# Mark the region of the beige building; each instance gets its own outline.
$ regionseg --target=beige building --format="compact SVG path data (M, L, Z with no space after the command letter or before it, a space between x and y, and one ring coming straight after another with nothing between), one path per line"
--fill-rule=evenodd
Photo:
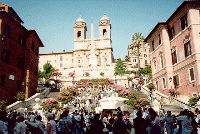
M140 57L139 55L140 64L140 68L145 68L147 66L151 64L150 61L150 47L148 43L144 43L139 49ZM137 51L137 47L136 47L132 44L128 46L128 56L130 57L130 61L127 63L129 68L137 68L138 60Z
M86 77L84 72L89 72L91 77L97 78L98 77L103 77L99 75L103 71L106 75L106 77L114 77L114 64L113 50L111 44L111 24L109 18L108 18L105 13L101 19L100 18L99 25L99 38L94 38L93 29L93 25L91 22L91 39L87 39L86 36L87 28L86 23L82 18L81 16L76 20L74 28L74 49L75 50L66 52L63 49L63 52L59 52L43 53L40 54L39 63L39 69L41 70L43 69L43 65L47 63L47 62L51 63L52 66L62 72L63 76L63 79L67 79L69 77L68 73L73 71L77 72L75 74L77 79L84 78Z

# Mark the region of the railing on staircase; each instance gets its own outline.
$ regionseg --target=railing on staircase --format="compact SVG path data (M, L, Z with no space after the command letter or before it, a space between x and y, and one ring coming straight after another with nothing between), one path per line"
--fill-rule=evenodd
M157 91L154 91L154 98L158 100L159 102L162 96L163 97L163 101L170 104L179 105L177 106L184 108L182 109L187 109L193 111L194 113L194 111L197 106L198 105L194 106L189 105L189 103L184 102L174 97L170 97L161 93ZM145 86L145 85L141 87L141 91L148 96L150 96L150 94L151 94L149 89Z
M14 103L6 107L6 111L8 112L12 110L18 109L22 107L23 108L28 107L32 104L35 103L35 99L38 98L42 99L48 97L46 96L50 93L50 89L48 88L46 88L43 92L39 93L37 93L27 99L28 100L22 101L17 101Z

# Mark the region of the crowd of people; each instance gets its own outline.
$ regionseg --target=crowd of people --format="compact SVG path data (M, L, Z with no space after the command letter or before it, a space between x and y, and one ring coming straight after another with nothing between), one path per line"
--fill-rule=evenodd
M119 107L116 115L112 114L110 117L105 110L98 114L94 112L87 113L82 110L81 109L79 113L76 109L72 114L69 114L69 110L67 108L62 111L59 118L55 119L56 113L49 113L46 115L47 121L45 124L41 119L41 116L37 112L33 113L29 113L26 118L22 115L16 112L6 113L5 111L1 111L0 116L0 133L5 134L13 134L11 133L22 134L30 133L35 134L45 134L43 133L52 134L104 134L102 133L109 134L126 134L130 133L141 134L165 134L163 133L172 134L198 134L198 128L200 124L200 115L198 110L194 113L186 109L180 112L180 114L176 116L171 114L171 111L156 113L153 108L146 109L134 110L135 115L133 120L131 121L128 116L126 112L122 112Z

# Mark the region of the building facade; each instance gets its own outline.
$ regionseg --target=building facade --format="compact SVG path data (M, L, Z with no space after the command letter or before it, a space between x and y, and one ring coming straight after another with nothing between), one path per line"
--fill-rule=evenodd
M76 72L75 75L77 80L83 78L89 78L85 76L85 72L89 72L90 76L90 77L97 78L101 77L100 74L101 72L105 73L108 77L113 77L114 75L114 64L113 50L111 44L111 24L109 18L108 18L105 13L101 19L100 18L99 25L99 38L94 38L93 29L93 25L91 22L91 39L87 39L86 37L87 27L86 23L82 18L81 16L76 20L74 28L74 49L71 51L65 52L63 49L63 52L59 52L43 53L40 54L39 63L39 69L43 71L43 65L49 62L54 68L59 70L63 75L62 74L63 79L68 79L68 73L71 72Z
M150 44L151 58L151 64L153 76L153 82L157 90L169 96L169 89L173 89L177 90L180 95L191 97L196 94L200 93L200 38L199 34L200 30L200 22L199 1L184 1L177 9L169 18L166 22L159 22L150 33L144 40Z
M147 43L142 43L144 44L139 47L139 51L140 55L139 53L140 64L140 68L144 68L149 65L151 64L150 61L150 45ZM136 47L132 44L130 45L128 45L128 55L130 59L128 63L127 63L130 69L131 68L137 68L138 66L137 67L138 63L137 48L138 47Z
M39 47L44 47L38 35L35 30L28 30L22 25L23 21L21 19L13 9L13 8L7 5L0 3L0 92L1 92L0 96L0 100L6 100L9 102L13 101L15 96L19 91L26 92L27 97L33 95L35 92L36 87L37 89L38 69L39 51Z

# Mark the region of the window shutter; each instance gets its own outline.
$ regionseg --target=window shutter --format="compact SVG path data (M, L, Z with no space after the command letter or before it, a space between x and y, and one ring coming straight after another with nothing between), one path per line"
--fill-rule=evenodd
M194 79L194 71L192 67L190 70L190 76L192 82Z
M173 81L175 89L177 86L176 76L173 76Z

